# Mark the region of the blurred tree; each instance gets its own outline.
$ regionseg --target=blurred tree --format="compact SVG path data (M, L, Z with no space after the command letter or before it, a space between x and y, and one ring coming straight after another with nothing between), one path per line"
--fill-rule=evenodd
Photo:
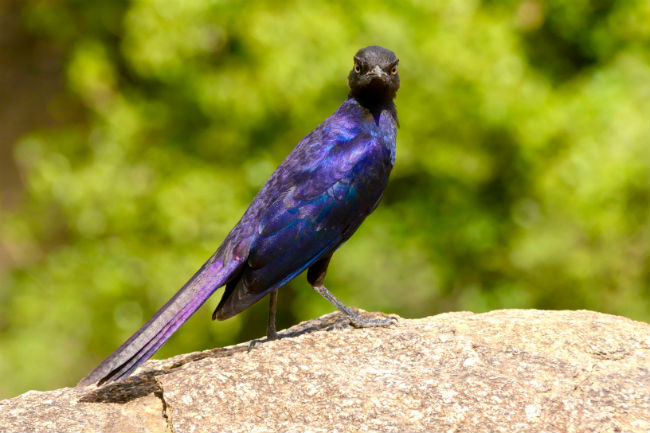
M35 129L10 145L25 189L19 205L0 209L0 337L0 397L31 389L72 385L143 323L214 251L271 172L302 137L333 111L347 95L345 80L354 50L369 44L382 44L400 55L403 87L397 101L402 127L399 132L397 164L383 204L335 258L327 285L347 303L413 317L466 308L477 312L498 308L586 308L648 321L650 305L650 5L646 0L562 2L558 0L405 2L379 1L358 6L347 2L195 1L24 0L10 10L21 22L11 30L55 46L64 61L65 95L41 102L68 122L56 128ZM265 304L223 323L211 323L208 316L218 301L218 294L164 347L159 356L228 344L264 334ZM285 326L332 310L300 277L280 291L280 326ZM11 8L0 5L0 15Z

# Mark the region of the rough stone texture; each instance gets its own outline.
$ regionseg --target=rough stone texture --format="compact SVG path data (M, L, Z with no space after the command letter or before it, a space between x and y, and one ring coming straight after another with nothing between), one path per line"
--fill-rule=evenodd
M451 313L415 320L400 319L394 327L375 329L354 329L345 325L337 313L304 323L282 333L291 337L258 345L249 354L246 344L174 357L163 361L149 361L129 380L103 387L69 388L47 392L31 392L0 402L0 431L211 432L323 431L440 432L649 432L650 426L650 324L588 311L501 310L483 314Z
M79 401L88 391L71 388L65 388L57 390L44 392L30 391L12 399L0 401L0 432L97 432L101 433L146 432L168 432L168 425L163 415L163 402L152 393L133 399L122 404L107 404L85 403Z

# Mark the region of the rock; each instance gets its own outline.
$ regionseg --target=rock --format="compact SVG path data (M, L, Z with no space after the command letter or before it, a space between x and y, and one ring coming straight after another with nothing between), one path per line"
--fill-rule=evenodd
M347 327L339 314L331 314L299 325L282 333L291 337L257 345L248 353L245 344L147 362L132 379L102 387L68 388L45 392L31 392L0 402L0 431L19 432L162 432L273 432L280 431L347 432L351 431L406 432L430 431L451 432L542 432L649 432L650 426L650 325L615 316L586 311L501 310L483 314L451 313L420 319L401 319L389 328L359 329Z

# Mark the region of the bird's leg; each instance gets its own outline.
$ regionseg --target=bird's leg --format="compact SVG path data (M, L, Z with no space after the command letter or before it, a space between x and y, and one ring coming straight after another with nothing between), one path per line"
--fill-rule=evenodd
M269 292L269 312L266 332L267 336L266 340L262 339L257 339L251 340L248 346L247 350L248 352L259 343L266 341L270 341L275 340L280 338L280 337L276 330L275 324L277 305L277 301L278 295L277 289Z
M359 328L370 327L378 327L387 326L395 323L395 319L391 317L378 319L368 319L364 318L346 306L339 300L323 285L312 285L313 289L326 299L340 311L346 315L352 325Z
M392 325L396 320L391 317L380 319L365 319L355 312L346 306L331 293L327 289L324 285L324 281L331 255L318 261L309 268L307 277L309 282L313 289L326 299L340 311L346 315L352 325L359 328L368 327L378 327Z
M279 335L276 331L275 323L276 319L277 302L278 294L277 289L270 292L269 299L269 311L267 329L267 340L274 340L279 338Z

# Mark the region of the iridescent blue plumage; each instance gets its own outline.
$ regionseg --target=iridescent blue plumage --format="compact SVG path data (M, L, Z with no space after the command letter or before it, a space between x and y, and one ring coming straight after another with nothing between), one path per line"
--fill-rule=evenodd
M393 99L398 88L397 59L391 51L377 46L361 49L355 56L355 65L348 78L351 90L349 97L334 113L300 142L270 177L239 221L216 252L177 294L169 301L136 333L79 383L83 385L117 380L127 376L154 353L205 301L217 289L225 284L226 289L213 317L222 320L235 315L271 292L270 318L268 336L274 338L275 290L309 267L308 280L316 290L346 314L355 326L384 326L391 321L364 320L342 304L322 286L329 259L336 249L352 235L363 221L377 206L382 196L395 160L395 144L397 120Z

